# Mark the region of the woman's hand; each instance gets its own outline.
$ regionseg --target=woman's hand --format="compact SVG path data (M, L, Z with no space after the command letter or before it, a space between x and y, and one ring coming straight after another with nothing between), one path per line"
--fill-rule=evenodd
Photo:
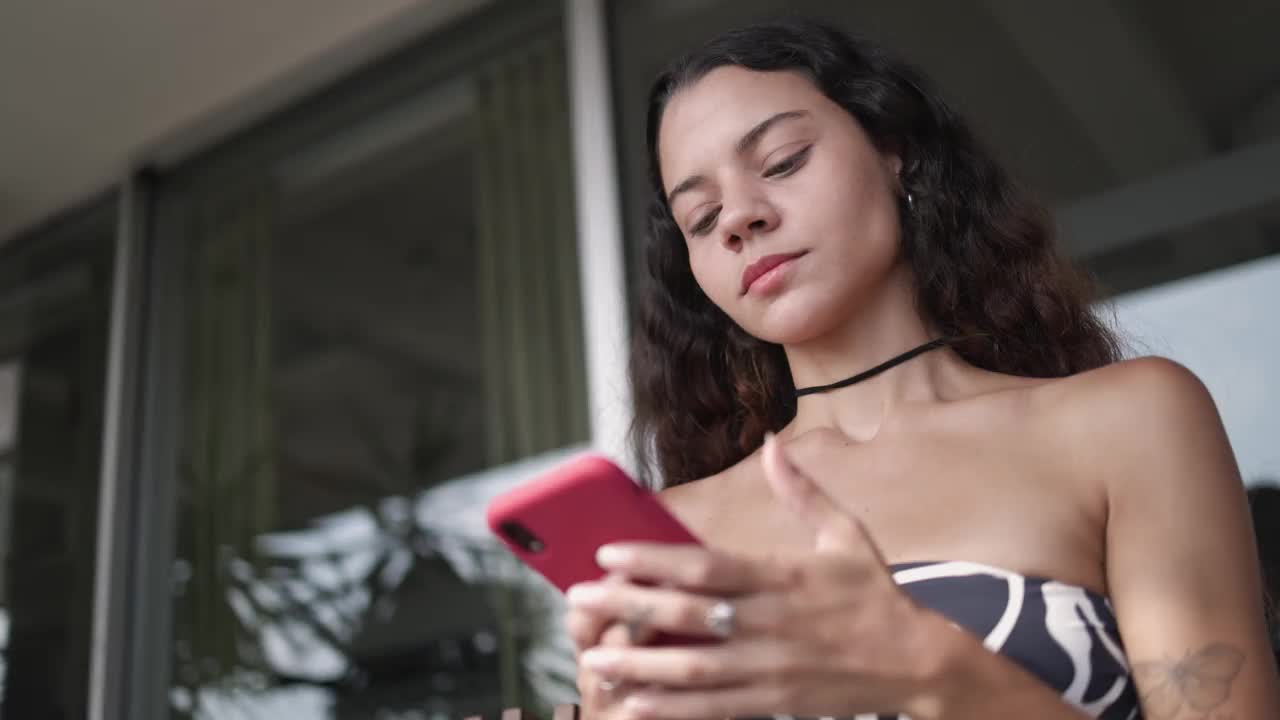
M626 696L627 684L590 669L581 662L582 652L594 647L609 648L625 648L646 642L649 630L636 622L621 622L607 613L571 605L566 620L567 629L575 645L575 654L578 661L577 683L580 696L580 707L584 718L607 720L626 717L621 705ZM597 585L604 587L615 587L625 584L625 579L613 573Z
M690 719L783 714L844 717L865 712L916 712L929 716L939 670L930 651L945 637L959 632L941 617L919 608L899 589L861 523L841 509L783 456L776 440L769 439L763 453L765 472L776 494L816 528L816 553L784 560L747 559L704 548L655 544L614 545L602 550L599 563L614 574L647 584L616 581L579 584L568 595L572 612L599 624L612 620L681 635L719 640L705 645L638 647L633 643L585 648L579 663L588 671L627 684L620 717ZM597 625L581 622L574 640L589 640Z
M627 717L621 703L626 699L626 686L622 683L612 680L593 671L579 661L577 681L580 697L580 708L584 718L611 720ZM613 625L603 633L596 647L607 648L624 648L630 646L625 629L622 625Z

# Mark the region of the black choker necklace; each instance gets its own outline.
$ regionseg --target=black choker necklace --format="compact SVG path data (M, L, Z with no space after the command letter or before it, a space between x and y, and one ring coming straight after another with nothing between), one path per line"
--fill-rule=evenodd
M870 378L922 354L951 343L952 338L938 338L900 354L879 365L850 377L830 384L796 389L795 394L796 398L806 395L820 393L849 386Z

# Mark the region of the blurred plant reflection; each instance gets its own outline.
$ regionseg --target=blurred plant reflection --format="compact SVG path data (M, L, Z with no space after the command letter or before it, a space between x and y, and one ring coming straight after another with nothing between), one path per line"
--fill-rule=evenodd
M454 480L413 496L395 496L316 520L307 530L260 534L248 559L223 546L225 601L237 621L237 666L211 680L206 658L193 655L179 632L171 703L178 716L210 718L295 717L400 717L386 714L415 710L442 717L512 705L543 709L576 696L571 649L560 625L561 602L557 590L526 569L489 534L482 517L487 499L563 458L568 451L559 451L522 462ZM432 637L400 658L368 657L368 649L396 645L386 632L413 631L401 625L434 617L455 632ZM180 597L187 593L192 571L184 559L174 565L174 593ZM411 688L387 691L406 670ZM402 607L410 599L428 600L432 607ZM407 660L414 668L392 667Z

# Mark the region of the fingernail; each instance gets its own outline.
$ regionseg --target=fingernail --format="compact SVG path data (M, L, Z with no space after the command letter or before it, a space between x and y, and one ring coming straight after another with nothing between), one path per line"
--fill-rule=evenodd
M614 545L605 545L597 549L596 558L597 563L603 568L607 568L619 566L626 562L628 552Z
M571 587L568 592L566 598L570 604L581 605L589 605L598 603L604 598L604 589L597 584L593 583L581 583Z
M610 670L619 661L619 655L617 651L610 649L593 648L583 653L581 657L581 662L589 668L598 672Z
M630 711L646 712L654 709L654 703L652 699L646 696L640 695L629 695L624 702L624 707Z

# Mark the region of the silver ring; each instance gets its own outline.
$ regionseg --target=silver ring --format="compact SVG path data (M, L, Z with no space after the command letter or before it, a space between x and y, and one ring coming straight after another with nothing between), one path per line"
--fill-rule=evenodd
M620 687L621 683L606 679L601 679L598 684L600 690L606 693L613 693Z
M720 600L709 608L705 617L705 625L712 634L723 639L730 637L734 631L736 609L729 601Z

